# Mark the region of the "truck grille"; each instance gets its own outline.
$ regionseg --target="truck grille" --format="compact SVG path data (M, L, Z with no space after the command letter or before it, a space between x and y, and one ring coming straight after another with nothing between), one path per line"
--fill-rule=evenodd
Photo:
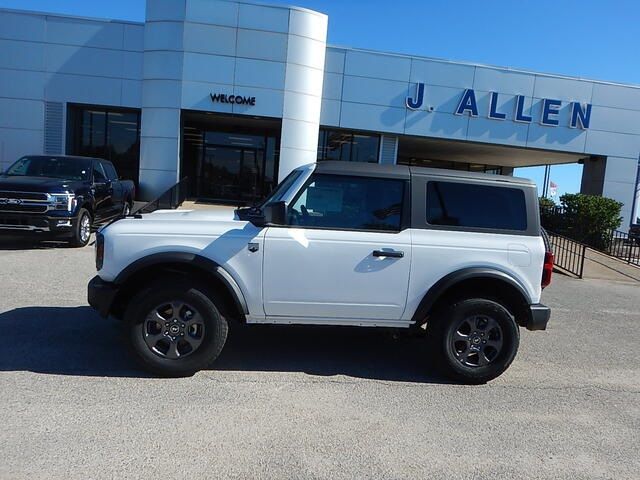
M43 213L49 210L49 201L46 193L32 192L22 192L0 191L0 212L33 213Z

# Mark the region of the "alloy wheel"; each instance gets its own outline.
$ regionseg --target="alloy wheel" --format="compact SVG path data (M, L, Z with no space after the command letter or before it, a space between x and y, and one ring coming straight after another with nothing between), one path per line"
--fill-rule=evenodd
M88 242L90 235L90 220L89 215L84 214L80 221L80 238L83 243L84 243Z
M466 318L460 322L454 331L450 340L452 349L458 361L464 365L470 367L482 367L491 364L499 355L503 347L504 338L502 329L497 321L492 317L485 315L475 315Z
M142 333L145 343L152 352L161 357L174 360L188 356L195 352L201 344L204 338L205 325L202 317L197 310L188 304L180 301L170 301L157 306L145 317Z

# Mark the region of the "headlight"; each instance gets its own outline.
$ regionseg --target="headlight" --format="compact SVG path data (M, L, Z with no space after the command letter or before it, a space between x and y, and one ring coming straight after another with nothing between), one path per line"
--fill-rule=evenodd
M74 194L49 194L49 200L54 210L59 210L74 211L76 204L76 199Z

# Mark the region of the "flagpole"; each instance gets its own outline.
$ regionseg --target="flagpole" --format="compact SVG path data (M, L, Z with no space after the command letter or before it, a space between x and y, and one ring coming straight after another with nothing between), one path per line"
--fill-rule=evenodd
M545 199L548 195L548 187L550 171L550 165L545 165L545 170L543 184L543 190L542 195Z

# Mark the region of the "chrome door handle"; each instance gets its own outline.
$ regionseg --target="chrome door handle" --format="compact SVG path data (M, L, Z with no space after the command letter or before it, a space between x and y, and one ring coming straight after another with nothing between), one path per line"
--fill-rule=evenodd
M374 257L384 257L399 258L403 258L404 256L404 252L400 251L384 250L374 250L372 253Z

